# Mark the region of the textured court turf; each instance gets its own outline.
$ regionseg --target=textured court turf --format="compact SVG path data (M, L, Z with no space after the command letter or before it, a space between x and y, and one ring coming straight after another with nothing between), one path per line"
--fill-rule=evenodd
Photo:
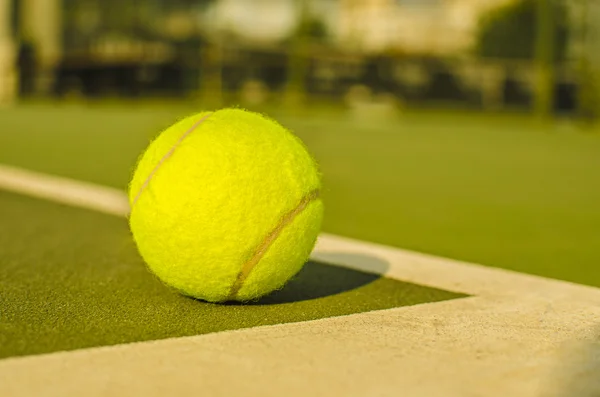
M0 191L0 318L0 358L191 335L264 325L295 322L458 298L463 295L388 279L375 275L315 262L311 262L286 288L251 305L213 305L184 297L165 287L147 272L133 245L127 226L126 220ZM379 266L384 272L386 264L380 262Z
M587 134L559 125L549 129L534 126L527 117L424 113L407 115L399 122L370 120L356 121L344 115L274 115L302 137L321 163L325 176L324 197L327 203L325 231L452 258L593 285L600 286L600 182L600 134ZM0 111L0 163L16 164L37 170L124 188L132 165L150 137L177 118L198 110L171 106L97 106L91 107L31 105Z

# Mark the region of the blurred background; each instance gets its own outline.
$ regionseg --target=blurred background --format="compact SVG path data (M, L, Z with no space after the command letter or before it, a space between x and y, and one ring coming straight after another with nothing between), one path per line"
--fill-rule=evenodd
M126 189L134 162L153 136L179 118L201 110L237 105L268 113L298 134L318 160L324 175L325 231L337 234L463 260L600 286L600 135L596 124L600 101L600 0L0 0L0 104L0 163Z
M544 117L553 114L573 116L589 121L596 117L598 101L600 1L591 0L142 0L0 0L0 80L2 102L34 98L54 99L159 98L209 100L214 106L236 103L293 105L326 104L369 107L378 111L411 107L461 107L489 111L524 111Z

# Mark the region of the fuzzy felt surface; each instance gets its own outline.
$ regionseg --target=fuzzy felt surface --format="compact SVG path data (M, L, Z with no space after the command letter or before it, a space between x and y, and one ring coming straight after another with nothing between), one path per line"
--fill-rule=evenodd
M321 189L321 180L317 165L300 140L281 125L259 114L238 109L224 109L211 113L200 113L183 119L161 133L149 146L140 159L130 185L129 193L131 207L130 226L137 246L148 267L165 283L190 296L212 302L231 300L252 300L280 288L302 268L314 246L322 224L323 203L317 195L300 211L294 212L306 196ZM268 245L263 244L275 231L276 235ZM290 213L294 215L282 224L284 217ZM247 272L240 281L245 264ZM256 263L250 270L247 263Z

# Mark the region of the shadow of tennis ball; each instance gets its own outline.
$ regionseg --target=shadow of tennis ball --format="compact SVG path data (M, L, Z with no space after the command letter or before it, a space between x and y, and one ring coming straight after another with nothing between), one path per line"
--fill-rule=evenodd
M259 305L265 305L287 303L303 301L326 297L359 288L380 279L389 267L388 263L378 258L364 255L339 253L328 256L320 255L320 259L325 259L329 262L341 265L359 264L375 273L370 273L325 263L323 260L317 261L313 260L308 262L298 274L280 290L274 292L250 304Z
M600 328L595 336L563 347L560 356L561 360L551 374L551 378L546 386L548 392L543 395L551 397L600 397Z

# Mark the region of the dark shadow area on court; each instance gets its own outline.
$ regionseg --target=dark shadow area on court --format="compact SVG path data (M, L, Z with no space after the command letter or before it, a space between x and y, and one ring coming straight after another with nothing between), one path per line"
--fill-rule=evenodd
M262 298L256 302L250 304L260 305L289 303L321 298L345 292L359 288L375 281L382 277L380 274L368 273L338 266L331 265L314 261L310 261L304 267L284 288ZM359 260L371 263L375 262L374 268L378 269L378 273L384 273L389 266L386 262L380 259L368 256L355 255L354 261Z

